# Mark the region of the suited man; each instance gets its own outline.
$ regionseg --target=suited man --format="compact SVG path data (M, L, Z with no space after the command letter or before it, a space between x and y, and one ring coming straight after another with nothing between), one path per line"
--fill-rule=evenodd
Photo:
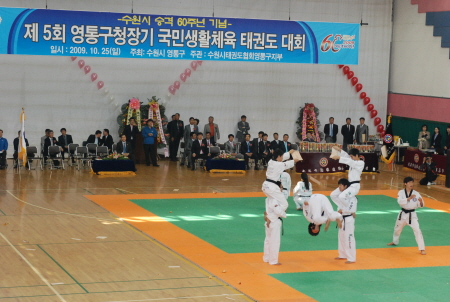
M117 153L125 156L134 161L134 151L132 147L131 142L127 141L127 136L124 134L121 135L121 140L117 143L116 150Z
M329 124L326 124L324 128L325 138L326 143L336 143L337 139L338 130L338 125L334 124L334 119L335 118L331 117L329 119Z
M268 134L264 133L263 135L263 139L260 143L259 141L259 158L263 159L264 161L264 165L267 165L268 161L270 160L272 156L271 149L271 142L268 141Z
M104 129L103 134L102 141L102 145L107 146L108 148L108 150L111 154L112 146L114 144L112 136L109 134L109 130L108 129Z
M67 134L66 128L61 128L60 133L61 131L61 135L58 138L58 142L59 146L61 146L63 150L62 155L63 160L64 158L64 153L67 152L67 153L69 152L68 147L68 145L73 143L72 136ZM72 162L74 162L73 155L72 153Z
M236 138L238 141L239 142L243 142L245 139L245 135L249 133L248 132L250 129L249 123L247 122L246 121L246 116L244 115L241 116L241 120L237 125L237 131Z
M287 140L289 139L289 135L288 134L284 134L283 137L283 141L281 143L281 150L284 152L290 152L288 151L292 149L291 143Z
M239 153L238 150L239 152L237 145L234 141L234 136L233 134L229 134L228 136L228 140L224 145L225 149L225 153L230 154L230 155L240 159L244 158L243 154Z
M208 124L205 124L204 129L204 133L206 133L210 132L211 136L214 140L217 143L220 138L220 134L218 125L215 123L214 122L214 117L210 116L208 120L209 121Z
M170 139L169 140L169 150L170 156L169 156L171 161L177 161L178 146L180 141L178 139L178 127L176 118L176 114L172 115L172 120L168 123L167 128L169 135Z
M205 161L209 155L207 146L203 142L203 133L199 132L198 134L197 132L197 140L196 140L192 143L192 147L191 151L192 155L191 157L192 165L192 170L195 170L195 160L200 159L204 159Z
M440 133L440 129L437 127L435 127L435 133L432 135L431 140L431 148L434 148L438 153L442 153L442 146L441 142L442 140L442 136Z
M125 135L127 139L127 142L129 142L134 152L136 145L136 138L139 133L140 133L139 130L138 126L134 117L131 117L129 120L129 125L126 125L123 130L122 135Z
M215 146L215 141L213 137L212 137L210 132L207 132L204 139L203 138L204 143L208 146L206 147Z
M263 137L264 133L263 131L259 131L258 133L258 137L254 138L252 141L256 149L256 152L258 155L259 158L261 153L260 146L259 143L263 141Z
M49 135L44 141L44 158L45 162L48 158L49 157L49 153L48 150L50 146L59 146L58 143L57 139L54 137L54 133L53 130L49 130L48 135ZM55 167L59 167L59 161L55 160L54 161L54 165ZM61 146L60 147L60 151L62 151L63 150Z
M175 115L177 121L178 131L178 137L180 140L184 138L184 129L185 131L184 122L180 119L180 115L181 114L177 113Z
M245 165L246 163L246 169L249 170L249 164L248 166L249 159L254 159L256 164L258 162L258 158L257 147L250 140L250 134L246 134L245 139L245 141L241 143L241 148L240 153L244 155ZM255 170L259 170L258 165L255 164Z
M189 124L185 126L184 135L184 140L185 142L188 141L191 132L195 132L198 136L199 130L197 125L195 125L195 119L192 117L190 117L189 122Z
M313 136L311 132L307 132L306 134L306 138L302 141L307 142L316 142L316 141Z
M358 144L362 144L367 142L369 135L369 129L367 125L365 123L365 119L366 118L362 117L360 119L360 123L361 124L357 125L355 133L355 142ZM362 138L363 134L365 134L365 139Z
M450 125L448 125L446 130L447 132L444 148L445 152L450 149Z
M49 133L50 129L45 129L45 135L41 137L41 153L43 153L44 149L44 144L45 140L48 136L48 131Z
M97 144L98 146L102 146L103 144L103 140L102 142L101 136L102 132L100 130L96 130L95 134L91 134L88 138L87 141L88 145L90 143Z
M341 131L342 136L343 134L343 148L341 148L345 151L347 151L347 145L353 143L353 139L355 132L355 128L352 124L351 126L351 118L347 118L346 120L346 124L342 126Z
M184 155L181 159L180 165L184 165L186 156L188 159L187 169L188 168L190 168L192 163L192 160L191 155L193 142L197 139L197 135L195 132L191 132L190 139L187 139L189 140L185 142Z
M274 133L273 135L274 139L271 143L271 149L272 151L278 149L282 149L281 142L282 141L278 140L278 133Z

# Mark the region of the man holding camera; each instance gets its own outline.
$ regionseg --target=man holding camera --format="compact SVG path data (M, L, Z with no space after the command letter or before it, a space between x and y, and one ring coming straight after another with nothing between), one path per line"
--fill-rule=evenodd
M435 181L438 176L439 176L436 171L436 163L432 161L432 157L430 156L425 156L423 160L423 164L421 165L421 169L426 171L425 172L425 177L420 180L420 185L436 185Z

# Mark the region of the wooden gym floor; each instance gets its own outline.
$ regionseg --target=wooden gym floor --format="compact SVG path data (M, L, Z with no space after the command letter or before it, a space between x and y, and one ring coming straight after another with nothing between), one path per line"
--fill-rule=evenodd
M66 170L25 171L14 171L10 162L9 169L0 171L0 262L2 267L0 281L0 301L168 301L182 299L188 301L265 301L257 294L270 292L269 288L241 285L239 280L200 256L197 261L191 262L196 254L185 245L181 252L176 247L189 240L193 242L199 238L187 233L176 233L167 229L163 232L157 224L140 227L138 220L157 221L157 217L127 200L131 198L179 198L242 196L259 196L262 182L265 178L265 171L249 171L245 174L211 174L200 170L192 171L173 162L162 160L159 168L138 165L137 176L97 176L86 170L78 171L72 167ZM439 177L436 186L424 187L417 186L422 173L398 166L389 167L380 163L380 174L363 174L361 187L365 194L391 193L402 188L402 181L405 176L415 177L418 191L439 210L448 211L450 189L444 187L445 177ZM342 173L326 175L312 174L314 190L328 192L335 188L338 179L347 175ZM268 275L278 272L270 266L263 275L258 273L252 278L256 284L266 284ZM267 296L267 301L309 301L314 300L305 295L300 300L292 288L292 295L279 300ZM249 262L260 257L261 253L249 253L238 256ZM298 181L299 175L291 171L293 185ZM228 256L217 251L217 257L226 262ZM289 268L281 266L279 272L290 273ZM296 257L288 253L284 255L290 261ZM139 217L136 221L122 217ZM370 269L370 262L365 264ZM440 250L435 253L442 255Z

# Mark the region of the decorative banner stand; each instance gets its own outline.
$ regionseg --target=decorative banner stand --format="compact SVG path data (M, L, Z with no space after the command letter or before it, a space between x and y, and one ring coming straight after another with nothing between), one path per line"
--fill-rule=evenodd
M128 113L126 121L126 125L129 125L130 123L130 119L131 117L135 117L136 118L136 122L139 130L140 132L142 130L141 119L141 111L140 109L141 103L138 98L133 98L129 100Z

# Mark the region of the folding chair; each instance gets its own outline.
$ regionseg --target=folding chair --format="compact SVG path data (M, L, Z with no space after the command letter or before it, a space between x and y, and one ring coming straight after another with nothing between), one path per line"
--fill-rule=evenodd
M116 152L117 148L117 144L113 144L112 147L111 151L112 153Z
M76 149L74 157L76 159L77 163L77 170L80 170L81 163L85 163L87 161L89 166L90 160L90 159L91 158L87 157L88 153L88 151L87 147L78 146Z
M36 160L36 170L39 162L40 169L43 170L43 162L42 164L43 157L39 155L38 150L36 146L27 146L26 149L27 154L27 158L28 170L31 170L31 162L32 160Z
M70 158L74 159L74 155L76 151L76 148L80 145L78 144L69 144L68 147L68 152L69 154L68 163L71 167L72 166Z
M180 145L179 149L179 153L178 157L181 159L183 159L183 158L185 155L185 142L181 142ZM185 162L182 160L181 160L181 162Z
M219 142L218 146L220 150L220 154L226 153L225 152L225 144L220 144Z
M97 157L96 156L97 149L96 151L96 149L98 145L93 143L90 143L86 144L86 146L88 151L87 156L93 158Z
M97 146L96 149L96 156L99 157L103 157L108 156L108 147L106 146Z
M65 169L64 162L61 153L60 147L58 146L49 146L48 149L48 156L47 160L50 160L50 169L52 170L54 166L54 161L59 161L62 167L62 169Z
M211 157L214 157L220 154L220 147L216 146L210 146L209 148L209 152L211 155Z

